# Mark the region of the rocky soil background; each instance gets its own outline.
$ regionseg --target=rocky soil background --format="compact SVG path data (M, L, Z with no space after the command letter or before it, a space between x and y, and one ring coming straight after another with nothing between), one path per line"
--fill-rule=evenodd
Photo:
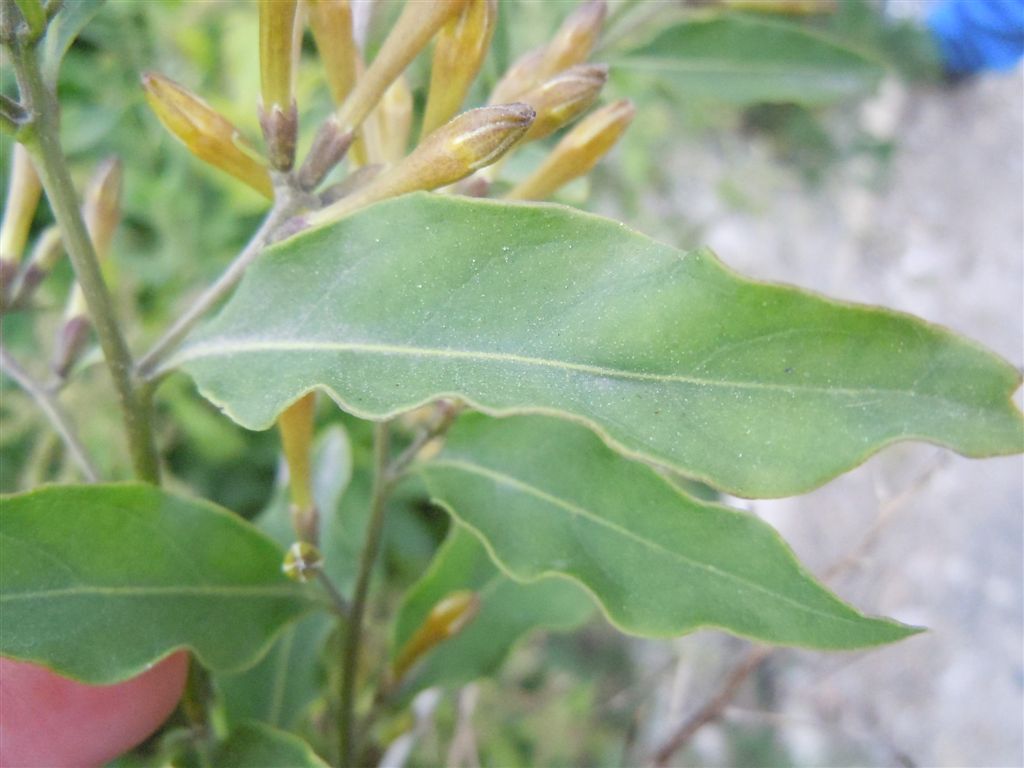
M1024 623L1022 583L1024 564L1024 461L1020 457L970 461L929 445L894 445L853 472L802 498L768 502L739 502L777 526L803 560L819 575L834 571L829 584L860 608L926 627L929 631L895 646L861 654L774 653L725 709L721 723L702 728L674 764L735 765L753 748L751 764L974 766L1024 766ZM652 196L644 204L666 222L683 209L695 230L730 265L748 275L795 284L840 298L908 311L980 341L1020 367L1024 358L1024 73L1020 70L948 87L918 87L891 80L855 116L866 131L894 141L895 153L881 183L854 160L813 186L774 159L765 142L741 136L716 137L713 147L686 144L672 160L677 180L672 196ZM747 651L743 644L705 633L667 644L638 643L634 650L648 670L665 670L652 716L647 718L631 755L645 755L704 702ZM720 189L742 178L743 211L723 201ZM681 245L679 230L653 233Z

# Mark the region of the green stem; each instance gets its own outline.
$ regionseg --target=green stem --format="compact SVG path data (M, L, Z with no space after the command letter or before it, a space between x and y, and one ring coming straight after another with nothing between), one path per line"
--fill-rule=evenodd
M216 281L205 290L196 300L171 326L138 362L138 373L144 379L153 379L159 377L159 365L180 343L188 333L212 307L219 303L239 281L247 268L266 248L282 224L308 202L305 198L286 191L277 196L273 207L260 227L245 247Z
M380 544L387 498L393 483L393 476L389 465L390 443L390 426L388 422L380 422L375 426L374 445L374 484L370 507L370 519L367 535L360 558L359 569L349 619L346 623L342 653L342 668L339 715L339 761L342 768L352 768L356 762L355 704L356 680L362 641L364 618L370 581Z
M10 48L22 98L32 117L25 144L32 157L59 226L78 281L82 288L90 316L117 392L135 474L142 481L159 484L159 461L151 424L151 412L135 391L133 379L133 362L115 313L111 297L103 279L92 242L80 213L79 202L59 139L58 105L54 94L45 86L34 48L16 44Z

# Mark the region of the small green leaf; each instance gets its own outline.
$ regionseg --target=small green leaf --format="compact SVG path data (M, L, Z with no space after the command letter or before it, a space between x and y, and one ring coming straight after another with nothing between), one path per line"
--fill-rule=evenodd
M885 69L877 62L824 36L792 23L731 14L686 20L664 28L649 42L625 53L614 62L613 71L656 76L676 94L688 100L723 102L739 106L762 102L793 102L808 105L820 105L864 94L875 89Z
M44 79L51 87L56 84L60 65L64 56L80 32L100 9L105 0L63 0L61 8L51 22L41 45L41 57Z
M708 626L764 642L827 649L858 648L896 641L919 631L895 622L863 616L837 598L805 571L775 531L756 517L689 498L648 467L621 458L583 428L543 417L516 417L497 421L474 414L459 420L439 457L419 467L433 498L480 537L497 563L513 577L525 582L557 574L577 581L590 591L616 626L628 633L652 637L677 635Z
M259 720L274 726L291 730L309 706L322 692L323 676L319 658L334 622L332 616L323 612L317 612L287 626L279 636L271 649L254 667L234 675L218 675L216 679L223 698L228 721L234 723L246 720Z
M584 423L625 454L660 463L740 496L786 496L815 488L895 440L922 438L974 457L1015 452L1024 448L1021 414L1009 398L1020 382L1017 370L989 352L944 330L895 312L833 302L792 288L746 281L724 267L708 250L683 253L604 219L559 206L515 204L418 194L380 204L341 222L284 241L253 264L227 308L172 359L194 376L202 393L248 429L266 429L286 406L311 389L323 388L345 409L362 418L383 419L444 395L456 395L491 415L531 412L558 415Z
M480 611L456 636L438 645L414 671L414 690L437 685L459 685L496 672L514 645L529 632L538 629L567 631L581 625L593 614L593 603L583 590L568 580L551 578L525 584L512 580L495 566L476 537L461 526L455 524L428 571L410 590L403 603L396 622L392 653L397 654L437 603L453 592L468 589L477 592L480 600Z
M228 738L217 750L212 763L219 768L328 768L328 764L317 755L308 744L293 734L260 723L250 722L233 728Z
M180 497L150 486L126 485L55 486L20 495L2 497L0 516L0 615L0 654L40 664L88 683L111 683L134 676L178 648L190 648L205 667L220 671L239 669L256 662L282 627L313 607L307 592L281 575L281 551L253 527L231 513L209 503Z

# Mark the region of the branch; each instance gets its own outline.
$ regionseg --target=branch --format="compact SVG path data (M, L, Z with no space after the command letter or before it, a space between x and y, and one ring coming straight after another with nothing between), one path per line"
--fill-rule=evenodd
M118 396L135 473L140 480L159 483L159 460L153 435L147 399L138 397L132 377L133 362L115 313L111 297L103 279L92 242L80 213L79 202L59 139L58 105L55 96L44 84L35 49L18 44L10 48L22 98L27 104L31 120L31 129L25 145L32 157L64 239L65 246L71 260Z
M69 420L54 396L39 382L34 379L9 353L5 348L0 347L0 369L20 386L36 403L39 408L47 418L86 479L91 483L99 482L99 474L87 454L84 447L79 440Z
M662 746L658 749L653 758L653 764L660 768L668 765L674 754L688 743L702 727L719 719L725 708L735 697L748 676L758 668L772 653L772 649L765 647L755 647L733 668L716 694L710 699L695 713L683 722Z
M732 668L718 692L695 713L681 724L672 735L656 752L652 762L656 766L666 766L674 754L691 741L700 728L721 718L725 709L740 691L742 684L750 674L757 670L775 651L769 647L754 647ZM831 581L853 567L877 540L881 531L891 520L892 516L906 505L913 496L929 483L944 464L945 455L941 455L939 459L924 470L903 491L880 504L876 520L856 545L843 557L826 570L823 579Z
M280 225L288 220L301 205L300 199L290 195L279 196L263 223L245 247L215 282L207 288L189 308L184 312L138 362L137 372L144 379L152 379L159 375L158 367L168 354L173 352L189 332L211 308L215 306L239 281L247 268L272 241Z
M339 715L339 764L344 768L352 768L355 764L357 752L355 741L355 694L357 671L362 639L364 617L371 575L380 544L387 498L392 484L388 465L390 453L390 426L388 422L380 422L375 425L374 442L374 484L370 507L370 519L366 538L360 557L359 570L351 607L350 618L346 625L344 634Z

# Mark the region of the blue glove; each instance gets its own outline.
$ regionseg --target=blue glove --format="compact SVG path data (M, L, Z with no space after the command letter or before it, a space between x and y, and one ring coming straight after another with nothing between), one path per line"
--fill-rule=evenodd
M928 25L938 44L947 72L954 75L964 75L989 70L1010 70L1024 55L1024 0L943 0L929 16Z

